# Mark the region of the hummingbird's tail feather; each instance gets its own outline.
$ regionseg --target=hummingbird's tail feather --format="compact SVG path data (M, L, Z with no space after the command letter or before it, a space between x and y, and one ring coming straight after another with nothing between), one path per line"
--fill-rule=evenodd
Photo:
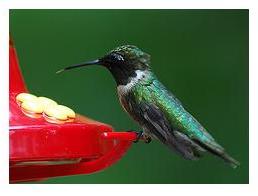
M227 163L233 168L238 168L236 167L240 166L240 163L228 154L225 151L221 146L214 142L210 144L211 143L203 143L199 141L194 140L196 141L195 142L199 144L202 147L211 153L222 159ZM214 145L215 143L215 147Z
M236 167L240 166L240 163L232 157L226 153L224 151L224 154L220 155L221 158L233 168L238 168Z
M235 169L236 168L241 165L240 164L240 163L228 154L225 152L219 152L211 150L208 150L208 151L217 156L220 158L221 158L228 164L233 168Z
M188 137L183 133L176 130L174 130L173 133L174 137L171 137L169 140L168 145L175 151L186 159L191 160L197 160L201 157L203 156L204 152L206 152L206 150L199 145L197 144Z

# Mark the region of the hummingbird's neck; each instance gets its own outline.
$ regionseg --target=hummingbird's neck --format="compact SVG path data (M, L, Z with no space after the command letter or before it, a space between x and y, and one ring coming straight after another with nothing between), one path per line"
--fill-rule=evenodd
M145 70L135 69L134 67L130 66L122 66L116 65L118 66L107 67L109 71L110 71L114 78L117 84L117 86L124 85L126 85L130 83L130 82L135 80L136 77L137 79L138 80L141 76L142 78L144 72L148 70L143 69Z
M135 85L139 84L144 85L148 85L154 81L155 77L151 71L149 70L136 70L135 72L135 76L130 78L127 83L123 85L121 84L117 86L118 91L120 95L123 95L130 91Z

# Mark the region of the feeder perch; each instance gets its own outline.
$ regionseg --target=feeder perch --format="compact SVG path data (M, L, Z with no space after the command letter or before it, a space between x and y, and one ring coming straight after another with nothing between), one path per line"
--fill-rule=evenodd
M20 70L15 48L11 40L9 46L9 106L10 110L9 119L9 137L10 183L40 180L53 177L94 173L109 167L119 160L127 151L137 136L135 132L114 132L111 126L88 118L77 114L73 122L67 122L63 124L56 124L50 123L42 118L32 118L25 115L19 106L16 101L16 97L19 93L28 92Z

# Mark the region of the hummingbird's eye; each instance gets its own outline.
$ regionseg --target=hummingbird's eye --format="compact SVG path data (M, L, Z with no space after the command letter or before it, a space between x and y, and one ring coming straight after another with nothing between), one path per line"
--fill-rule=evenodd
M122 63L124 60L123 56L119 54L115 53L112 53L110 56L110 61L113 63Z

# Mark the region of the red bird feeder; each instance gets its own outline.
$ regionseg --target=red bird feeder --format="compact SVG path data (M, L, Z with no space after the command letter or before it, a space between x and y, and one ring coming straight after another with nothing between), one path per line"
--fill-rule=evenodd
M100 171L110 166L120 159L126 152L137 137L136 133L132 132L114 132L111 126L90 119L77 114L73 122L68 122L61 124L55 124L47 122L44 118L32 118L25 115L16 101L16 96L20 93L28 92L23 80L19 67L15 49L10 40L9 49L9 60L10 72L9 81L10 85L9 90L9 99L10 109L9 124L10 130L9 134L10 142L10 183L25 181L39 180L53 177L82 174L88 174Z

